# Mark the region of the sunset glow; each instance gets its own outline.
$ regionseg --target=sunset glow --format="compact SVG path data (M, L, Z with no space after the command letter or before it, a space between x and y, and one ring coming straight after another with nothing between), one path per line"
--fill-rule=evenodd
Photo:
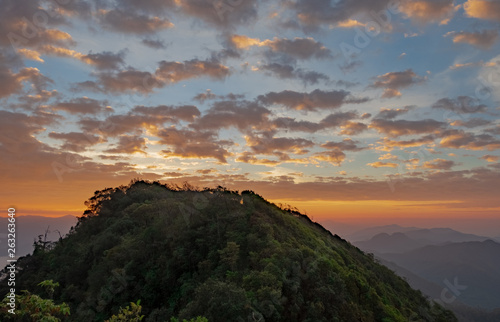
M134 178L207 187L223 186L237 190L252 190L272 202L291 204L317 220L378 224L401 223L412 225L424 220L438 224L476 221L473 231L491 234L500 227L500 50L498 26L500 19L499 1L430 1L336 1L222 1L222 5L208 1L19 1L5 1L0 14L0 156L2 208L16 207L18 215L41 215L45 216L82 215L85 201L98 189L124 185Z

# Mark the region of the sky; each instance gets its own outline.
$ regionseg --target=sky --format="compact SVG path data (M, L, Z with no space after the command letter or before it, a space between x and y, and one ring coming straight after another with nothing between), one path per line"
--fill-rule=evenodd
M337 220L345 223L459 225L492 235L500 230L500 120L500 1L404 0L280 0L270 1L248 0L114 0L0 0L0 130L1 208L16 207L19 215L81 215L85 202L96 190L127 184L133 177L169 183L188 183L201 187L223 186L238 190L252 190L271 201L293 205L317 220Z

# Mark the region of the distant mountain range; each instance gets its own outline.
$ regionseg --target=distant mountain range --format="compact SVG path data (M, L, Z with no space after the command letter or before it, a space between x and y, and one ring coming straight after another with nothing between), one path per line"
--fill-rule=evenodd
M372 227L360 230L344 236L348 240L352 242L366 241L380 234L386 234L403 233L410 238L421 242L425 245L432 244L439 244L453 242L478 241L483 241L489 239L493 239L500 242L500 237L495 238L464 233L448 228L432 228L428 229L415 227L404 227L397 225L388 225L382 226Z
M45 238L45 234L47 231L47 241L55 241L59 239L60 235L63 237L67 234L72 226L76 225L77 221L77 217L68 215L67 216L52 218L54 217L32 216L22 216L16 217L16 256L20 257L32 252L33 250L33 244L40 234ZM7 232L8 222L7 218L0 218L0 268L2 268L6 265L7 253Z
M418 289L431 298L440 300L454 307L460 307L461 313L466 315L473 311L477 313L472 307L491 310L500 307L500 243L492 238L464 233L447 228L437 228L425 229L414 227L403 227L395 225L367 228L351 234L347 237L354 245L366 252L375 254L379 261L407 280L411 286ZM461 319L465 321L496 321L488 318ZM483 312L484 316L489 316Z

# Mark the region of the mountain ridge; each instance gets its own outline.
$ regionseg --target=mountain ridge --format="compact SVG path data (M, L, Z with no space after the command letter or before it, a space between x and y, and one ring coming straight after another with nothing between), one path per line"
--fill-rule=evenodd
M223 188L197 190L190 186L180 187L165 185L156 182L134 181L130 185L96 191L86 204L88 208L74 229L63 239L50 245L38 244L33 254L18 261L21 269L18 278L22 287L33 291L40 281L50 279L60 282L61 288L54 295L57 300L70 304L72 321L101 321L118 311L119 307L140 299L147 317L144 321L165 321L175 316L186 319L202 315L213 321L245 321L252 318L267 321L405 321L411 318L421 318L427 321L455 321L453 314L438 305L429 303L420 292L413 290L405 281L349 243L295 210L279 208L251 191L236 192Z

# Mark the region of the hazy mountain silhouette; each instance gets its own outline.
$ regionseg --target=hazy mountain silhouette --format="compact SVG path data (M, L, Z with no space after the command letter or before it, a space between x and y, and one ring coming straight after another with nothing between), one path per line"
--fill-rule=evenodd
M374 253L397 253L404 252L416 249L424 246L430 243L428 242L415 240L409 237L405 233L397 232L390 235L386 233L381 233L374 236L369 240L365 241L356 242L352 243L364 251Z
M52 218L54 217L34 216L16 216L16 254L18 257L26 255L33 251L33 245L35 241L41 235L49 241L57 241L61 236L65 236L69 231L72 226L76 225L77 221L76 216L67 216ZM7 254L7 228L8 218L0 218L0 254L5 255ZM0 257L0 264L3 269L5 265L7 257ZM47 231L47 236L44 235Z
M459 285L463 285L467 289L461 290L457 298L468 305L491 309L500 308L500 258L500 244L490 240L480 242L470 242L456 243L440 246L428 246L404 253L394 254L380 254L379 256L400 266L436 284L446 287L446 280L452 284L456 278Z

